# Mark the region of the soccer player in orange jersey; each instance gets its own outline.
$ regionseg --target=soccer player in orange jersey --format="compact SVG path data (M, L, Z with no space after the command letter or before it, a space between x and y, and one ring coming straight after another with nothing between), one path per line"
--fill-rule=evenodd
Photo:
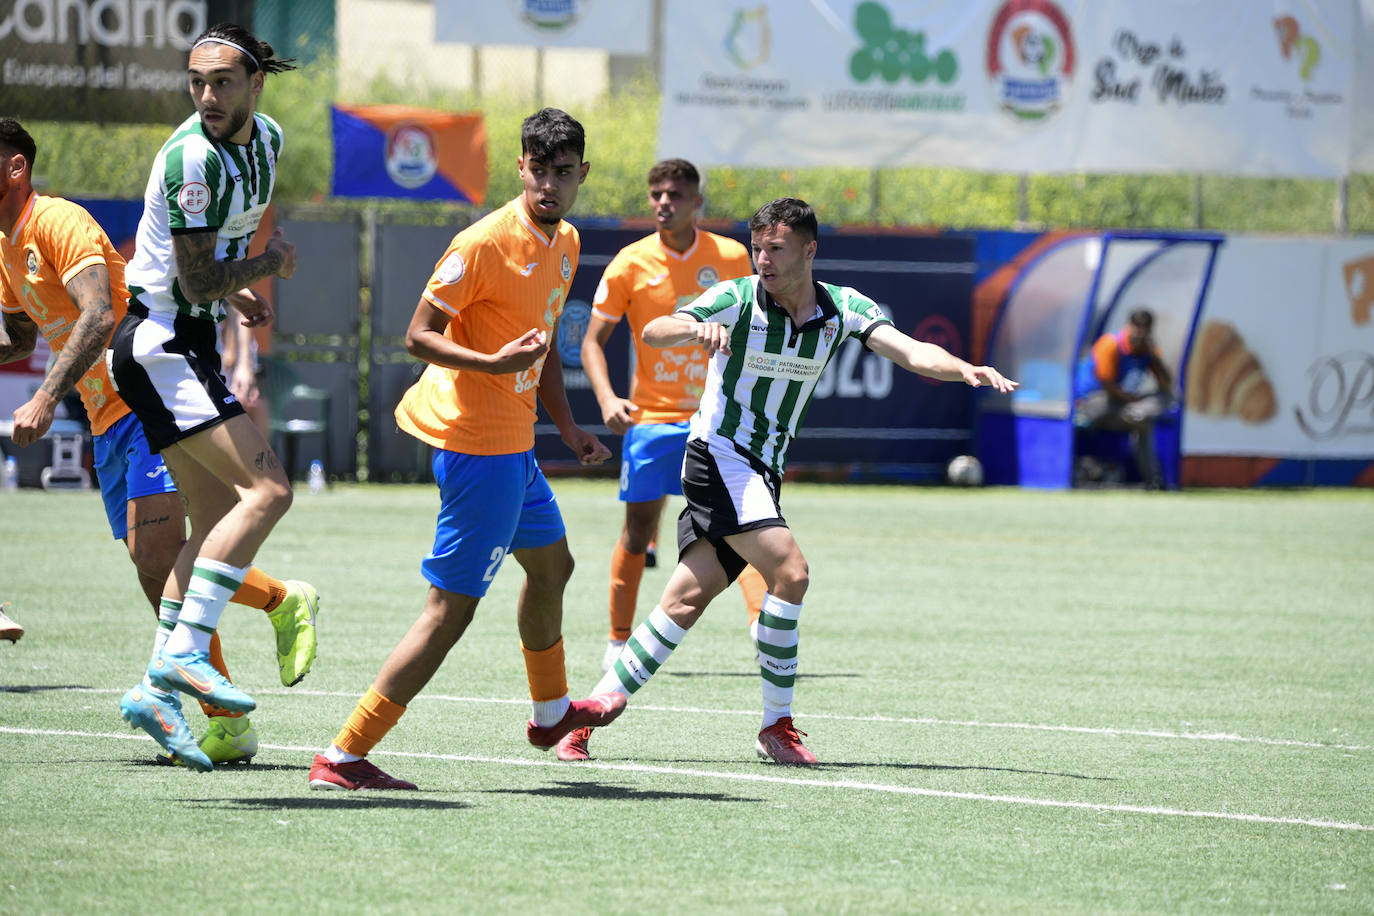
M649 321L691 302L718 281L748 275L752 270L749 254L741 243L697 228L703 201L699 171L685 159L666 159L655 164L648 173L648 201L658 231L623 248L609 263L594 294L593 309L582 345L582 362L609 429L623 437L619 498L625 505L625 523L611 557L609 610L611 631L602 667L605 672L624 648L631 631L648 547L657 531L667 495L681 495L681 472L688 431L688 421L699 405L707 370L707 354L697 345L654 350L643 342L640 332ZM617 396L608 374L604 347L623 316L628 320L635 351L635 370L628 399ZM758 619L766 586L758 572L748 567L740 577L751 624ZM579 731L559 745L559 756L585 759L585 743ZM580 753L571 743L582 741Z
M23 447L42 438L51 426L59 400L74 387L80 394L91 425L96 468L112 534L125 542L155 616L163 603L163 588L185 539L185 509L165 465L149 448L141 424L113 388L103 357L112 329L128 310L124 260L88 212L72 201L34 194L31 179L37 144L17 120L0 117L0 308L4 315L0 337L0 363L28 357L41 331L54 352L54 361L38 391L14 412L13 441ZM266 610L278 633L279 647L304 641L313 661L315 591L309 584L273 579L253 567L231 600ZM257 738L247 718L201 703L211 723L198 748L213 763L244 761L257 752ZM175 694L143 686L154 708L155 737L169 751L181 756L197 753ZM217 669L228 677L216 637L211 650ZM296 682L310 666L307 661L302 670L282 671L283 682Z
M533 454L537 396L568 446L586 466L605 462L611 451L572 421L558 358L546 360L578 261L580 246L577 230L563 220L589 170L582 126L565 112L546 108L527 118L522 125L522 153L516 162L524 189L517 198L456 235L437 264L407 329L408 352L429 363L418 382L405 393L395 413L400 428L434 448L432 467L442 496L434 545L420 568L430 585L424 611L384 663L379 674L327 751L314 757L308 785L323 789L416 789L415 784L389 776L367 760L365 755L386 735L457 643L507 555L513 556L527 574L516 612L534 713L526 729L529 742L546 750L575 728L611 722L624 707L623 696L595 696L583 701L569 701L561 631L563 591L573 569L561 513Z

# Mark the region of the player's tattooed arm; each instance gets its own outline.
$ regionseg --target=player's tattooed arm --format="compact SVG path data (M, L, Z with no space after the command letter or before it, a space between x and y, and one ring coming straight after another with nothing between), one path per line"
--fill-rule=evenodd
M26 314L5 312L0 327L0 364L6 363L25 358L31 355L36 345L37 335L37 326Z
M190 300L197 303L214 302L271 276L290 277L295 268L295 247L283 238L279 227L268 242L265 251L258 256L242 260L224 261L215 258L216 233L214 229L173 235L173 245L181 291Z
M40 389L55 400L59 400L101 359L108 344L115 324L108 270L104 263L85 268L66 284L66 290L82 314L73 327L62 350L57 356Z

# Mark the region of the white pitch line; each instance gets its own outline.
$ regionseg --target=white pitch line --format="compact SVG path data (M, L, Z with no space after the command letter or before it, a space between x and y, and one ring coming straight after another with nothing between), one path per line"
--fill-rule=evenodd
M1315 818L1282 817L1241 813L1181 809L1158 806L1123 805L950 791L849 780L830 780L633 764L619 764L588 761L569 763L544 759L513 758L376 750L375 756L508 766L556 768L568 773L589 770L684 777L762 784L882 793L954 800L985 802L1026 806L1155 816L1206 819L1287 826L1300 826L1352 832L1374 832L1374 825ZM149 740L141 734L121 734L23 728L0 726L0 734L128 740ZM319 747L261 744L262 749L309 754L318 753Z
M806 712L800 718L837 721L1036 731L1123 737L1140 737L1176 740L1220 742L1285 747L1365 752L1374 751L1374 745L1327 743L1216 732L1180 732L1156 729L1138 729L969 720L955 720L930 717L899 717L879 715L826 714ZM759 717L759 711L664 706L636 703L630 708L644 711L695 715ZM411 702L429 701L459 703L528 706L529 699L470 697L423 693ZM353 691L269 690L255 690L254 695L288 697L314 696L357 699L361 694ZM124 689L88 688L61 688L69 691L104 694L122 694Z

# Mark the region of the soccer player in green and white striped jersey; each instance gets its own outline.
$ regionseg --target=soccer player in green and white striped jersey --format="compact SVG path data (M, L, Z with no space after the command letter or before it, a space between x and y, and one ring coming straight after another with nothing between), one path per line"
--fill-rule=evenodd
M247 249L271 198L283 135L275 122L255 112L266 74L295 69L290 61L277 58L272 47L233 23L219 23L199 35L188 55L188 89L197 112L178 127L157 156L147 187L134 256L125 273L131 301L110 343L111 376L121 396L139 418L150 449L160 453L187 505L191 531L163 590L158 634L143 684L128 693L120 705L125 717L167 746L165 733L180 718L177 690L233 712L249 712L256 703L212 666L208 648L226 602L241 584L257 550L291 503L291 483L263 436L221 378L216 327L229 303L247 326L264 325L272 319L271 305L248 287L267 277L289 278L295 269L295 249L277 230L262 254L249 258ZM278 653L296 681L306 673L315 654L314 604L306 601L302 616L278 631ZM184 758L187 765L208 770L210 761Z
M1009 392L1017 386L990 366L973 366L934 344L918 341L897 330L873 301L852 289L813 281L812 266L819 240L816 213L803 201L785 197L763 206L749 221L755 276L719 283L684 308L651 321L643 330L644 342L660 348L696 341L710 354L706 391L691 426L683 472L683 491L688 503L679 520L679 561L655 610L632 634L626 648L593 692L635 693L667 659L705 609L747 563L757 568L769 585L757 633L763 700L763 726L755 743L758 756L783 764L808 765L817 762L793 723L791 705L798 658L798 622L808 584L808 565L780 512L779 493L788 447L797 433L821 371L849 336L906 370L929 377Z

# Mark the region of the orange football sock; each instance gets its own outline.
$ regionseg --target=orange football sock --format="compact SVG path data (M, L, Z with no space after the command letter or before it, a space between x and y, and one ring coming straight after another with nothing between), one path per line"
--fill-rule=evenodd
M209 654L210 661L213 667L228 680L231 680L222 652L221 640L217 631L211 635ZM203 701L199 701L202 710L207 717L223 717L236 718L242 716L243 712L233 712L214 706Z
M633 626L638 594L645 566L645 554L630 554L618 539L612 552L610 575L610 639L623 642L629 638Z
M250 567L245 576L244 581L230 599L234 603L254 607L269 612L275 609L286 596L286 588L282 581L269 576L256 567Z
M544 650L532 651L522 645L531 699L537 703L558 700L568 695L563 640L561 636L554 645Z
M759 619L764 598L767 591L766 583L760 573L751 566L747 566L738 577L738 582L744 598L750 624Z
M370 751L398 722L407 708L391 701L377 691L372 685L358 703L347 721L334 740L335 746L350 754L364 758Z

